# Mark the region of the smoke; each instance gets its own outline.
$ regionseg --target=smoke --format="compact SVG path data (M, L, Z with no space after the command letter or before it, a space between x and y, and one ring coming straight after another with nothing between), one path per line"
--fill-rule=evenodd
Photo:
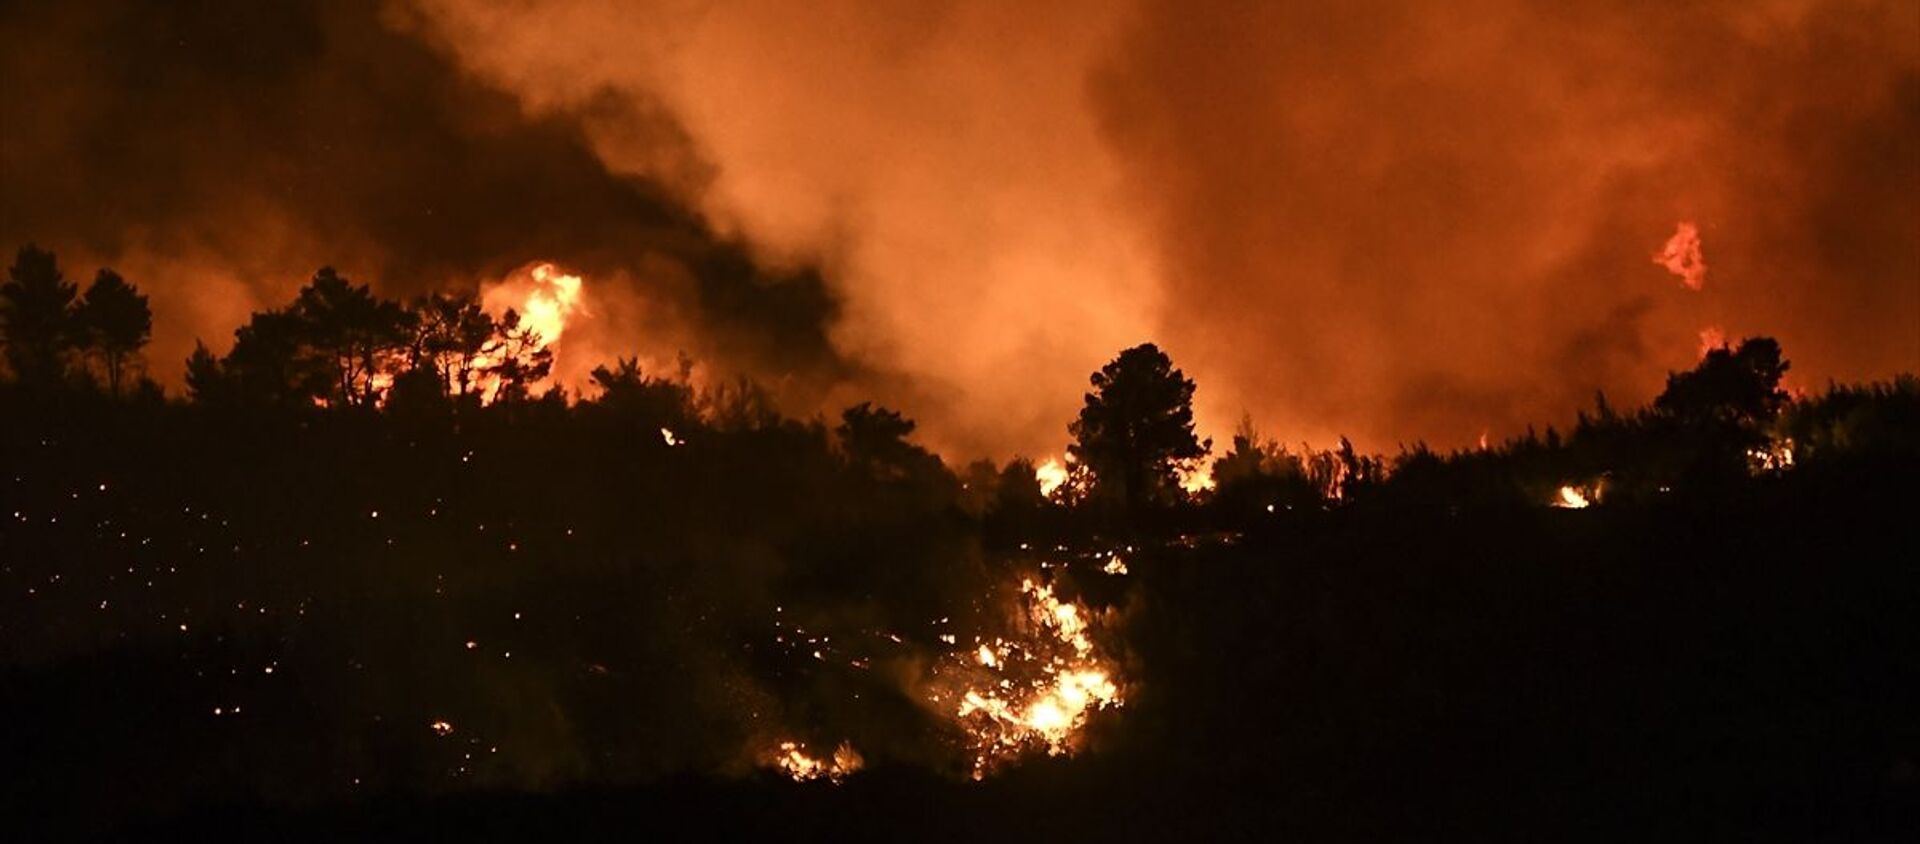
M0 243L9 251L28 241L56 251L68 276L84 282L98 266L113 266L151 295L156 325L148 357L153 376L174 386L196 338L222 350L251 311L283 305L317 268L327 264L391 297L445 289L478 290L540 260L586 276L597 319L569 334L565 356L582 364L627 353L668 360L681 349L726 371L751 371L803 402L845 371L823 333L835 305L816 274L766 270L659 185L610 173L572 118L529 118L513 98L469 81L418 40L395 28L376 0L338 2L149 4L132 2L11 4L0 19L0 120L8 128L0 157ZM625 137L665 159L687 149L670 120L603 103L596 113L623 113Z
M836 349L880 375L848 387L845 398L877 396L926 420L935 443L953 456L1056 446L1087 374L1118 349L1152 336L1156 292L1145 242L1121 210L1117 161L1105 151L1085 95L1085 69L1104 53L1117 22L1100 18L1097 5L918 4L911 10L875 4L633 4L574 2L514 6L429 2L420 4L422 30L482 78L513 92L536 114L577 114L608 166L681 186L720 229L749 238L766 261L820 266L846 303L830 333ZM656 156L586 104L621 99L671 112L712 166L696 184L661 172Z
M1657 388L1663 370L1689 366L1700 324L1779 336L1805 375L1858 378L1920 364L1920 304L1914 128L1920 128L1920 20L1901 6L1711 3L1666 7L1488 2L1464 8L1390 3L1345 4L1338 14L1307 3L1219 7L1152 2L1098 78L1096 102L1129 167L1166 264L1167 337L1216 400L1238 401L1288 435L1329 436L1337 426L1377 446L1419 437L1461 444L1484 426L1505 434L1533 419L1565 418L1597 388L1635 400ZM1715 289L1693 296L1646 261L1677 220L1695 220L1717 256Z
M645 8L578 0L509 6L426 0L421 26L462 64L543 115L612 96L670 112L711 167L698 184L678 181L708 217L776 259L819 264L847 304L831 331L836 350L898 380L877 388L924 418L939 446L963 452L1047 451L1058 443L1085 373L1126 344L1158 338L1199 381L1202 425L1219 432L1245 409L1283 438L1325 441L1344 431L1377 448L1423 436L1448 445L1570 414L1599 388L1633 401L1690 362L1701 324L1780 336L1805 377L1869 378L1920 365L1920 260L1916 260L1915 132L1920 126L1920 22L1897 5L1701 3L1676 9L1490 2L1445 9L1395 3L1319 4L931 4L903 16L895 6L666 3ZM1680 272L1697 288L1701 240L1713 240L1722 284L1701 297L1676 296L1646 259L1680 220L1699 221ZM584 116L597 153L613 168L661 176L655 157L600 119Z
M1664 7L1488 1L1444 8L1402 3L854 3L399 0L198 13L111 4L93 12L38 5L7 14L5 238L60 246L68 265L110 261L157 294L156 362L166 365L194 335L223 337L248 309L282 300L312 267L328 260L400 290L482 282L539 259L583 275L603 317L569 337L595 354L676 349L772 380L798 412L874 397L918 417L928 442L949 456L1057 453L1088 374L1126 345L1155 340L1197 381L1202 431L1220 437L1246 411L1273 437L1324 443L1344 432L1368 449L1420 438L1451 446L1569 416L1602 388L1622 404L1648 398L1667 370L1691 366L1702 327L1779 337L1804 385L1920 369L1920 17L1901 3L1706 2ZM1684 221L1714 258L1714 285L1693 293L1649 259Z

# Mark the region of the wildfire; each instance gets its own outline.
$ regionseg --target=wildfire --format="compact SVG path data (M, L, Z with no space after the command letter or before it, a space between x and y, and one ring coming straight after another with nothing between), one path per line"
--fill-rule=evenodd
M1573 485L1562 485L1558 491L1558 499L1551 504L1555 507L1574 509L1582 509L1588 507L1592 503L1588 491Z
M1699 346L1699 356L1702 360L1713 350L1727 347L1727 340L1723 329L1717 325L1703 328L1698 332Z
M519 316L519 329L529 335L530 345L518 352L531 352L554 349L554 345L564 334L571 318L584 312L582 297L583 280L581 276L563 273L551 262L539 262L498 282L482 286L480 306L497 320L510 310ZM514 353L503 345L482 356L476 368L482 370L498 366ZM500 383L498 376L485 378L479 386L484 401L491 402L497 395Z
M978 780L995 767L1038 748L1053 756L1073 751L1092 711L1122 705L1121 692L1106 661L1099 653L1092 639L1091 617L1084 606L1058 598L1051 587L1026 578L1021 584L1022 626L1032 634L1020 640L997 638L951 656L948 668L965 679L950 697L942 690L931 695L935 703L958 699L950 711L966 730L973 753L973 775Z
M1665 243L1662 249L1652 257L1652 261L1680 278L1688 289L1698 291L1703 289L1707 270L1698 229L1693 222L1683 221L1677 223L1675 232Z
M1216 485L1212 475L1211 468L1203 461L1197 461L1191 465L1177 468L1180 488L1190 495L1195 495L1215 489Z
M1749 449L1746 453L1750 472L1755 475L1782 472L1794 466L1794 443L1791 437L1768 442L1764 447Z
M581 276L561 273L552 262L535 263L523 277L517 274L482 290L482 307L496 316L511 308L520 314L522 325L538 334L544 345L551 345L563 335L569 319L579 307L583 281Z
M823 778L836 783L846 776L859 770L864 766L864 760L849 742L842 742L828 759L818 759L808 754L806 746L802 743L791 741L781 741L774 756L773 764L798 783Z
M1069 480L1069 472L1067 468L1059 459L1050 457L1038 466L1035 471L1035 476L1043 496L1050 497Z

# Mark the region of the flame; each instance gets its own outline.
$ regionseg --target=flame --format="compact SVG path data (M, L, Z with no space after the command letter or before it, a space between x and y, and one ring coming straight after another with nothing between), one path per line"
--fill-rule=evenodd
M1771 441L1762 447L1747 450L1746 454L1750 472L1755 475L1782 472L1794 466L1794 442L1790 437Z
M1066 466L1057 458L1050 457L1035 468L1035 477L1043 495L1050 498L1069 480L1069 472Z
M536 340L532 350L553 349L557 353L556 342L565 334L569 321L577 315L585 313L582 300L583 280L581 276L563 273L552 262L538 262L497 282L482 285L480 306L492 317L499 319L510 309L519 315L521 328L532 332ZM500 386L498 377L486 376L477 384L483 402L490 403L497 396ZM506 350L498 350L489 355L483 355L476 368L483 370L499 363Z
M1189 495L1195 495L1215 489L1216 485L1212 476L1211 467L1206 465L1204 461L1197 461L1189 466L1184 466L1177 469L1179 486Z
M565 332L569 318L579 309L583 280L580 276L562 273L550 261L533 264L524 276L512 276L482 290L482 307L497 317L510 308L520 313L522 325L537 333L546 347L559 340Z
M1092 639L1091 617L1084 606L1058 598L1051 587L1026 578L1021 585L1022 619L1033 634L1021 640L995 639L949 659L949 669L966 677L957 693L950 697L938 689L930 698L935 702L958 698L950 711L966 730L973 753L973 776L980 780L991 770L1037 748L1053 756L1073 751L1092 711L1122 705L1121 690Z
M1687 288L1696 291L1703 290L1707 269L1702 249L1702 243L1697 226L1688 220L1677 223L1675 232L1665 243L1662 249L1651 258L1653 262L1664 267L1673 274L1680 277Z
M1703 327L1698 333L1699 345L1699 356L1702 360L1713 350L1727 347L1727 342L1725 332L1719 325Z
M1562 485L1558 491L1558 500L1553 502L1553 506L1562 508L1577 509L1587 508L1592 503L1586 491L1573 485Z
M771 763L796 781L801 782L824 778L836 783L864 766L864 759L847 741L838 745L831 757L823 760L809 755L804 744L792 741L781 741Z

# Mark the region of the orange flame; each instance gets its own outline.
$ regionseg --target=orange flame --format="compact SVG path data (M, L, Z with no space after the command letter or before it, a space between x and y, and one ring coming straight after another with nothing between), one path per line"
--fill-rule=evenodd
M1025 619L1036 635L1022 640L995 639L953 656L951 664L969 677L952 696L959 701L950 711L966 730L974 746L973 774L976 778L1034 748L1053 756L1073 751L1092 711L1122 705L1121 690L1092 639L1091 616L1082 605L1057 598L1052 588L1029 579L1021 583ZM948 698L938 691L931 698L937 704Z
M1564 485L1559 488L1557 499L1552 502L1552 506L1560 508L1575 509L1583 509L1590 506L1597 497L1597 489L1571 485Z
M537 333L547 347L557 342L564 333L569 319L579 309L583 280L580 276L562 273L551 262L540 262L531 266L524 276L517 273L497 283L485 287L482 292L482 307L496 317L511 308L520 314L523 325Z
M1036 468L1035 476L1043 496L1050 497L1069 480L1069 472L1066 466L1057 458L1050 457Z
M585 313L582 297L584 283L581 276L563 273L552 262L536 262L496 282L484 284L481 291L481 307L491 316L499 320L510 309L519 315L521 328L532 332L536 340L534 350L553 350L558 355L557 341L565 334L569 321L574 317ZM500 386L497 378L486 378L479 386L483 401L490 403L496 396ZM481 368L501 362L497 360L481 360ZM552 381L550 374L542 383Z
M824 778L836 783L864 766L864 758L847 742L842 742L828 759L819 759L810 755L803 743L791 741L781 741L771 763L796 781L801 782Z
M1176 469L1180 488L1192 497L1216 488L1211 467L1203 460Z
M1666 241L1661 251L1652 256L1652 261L1682 279L1684 285L1690 290L1699 291L1703 289L1707 270L1702 249L1702 243L1697 226L1688 220L1677 223L1675 233Z
M1703 359L1713 350L1727 347L1727 342L1724 330L1718 325L1703 328L1698 332L1699 346L1699 357Z

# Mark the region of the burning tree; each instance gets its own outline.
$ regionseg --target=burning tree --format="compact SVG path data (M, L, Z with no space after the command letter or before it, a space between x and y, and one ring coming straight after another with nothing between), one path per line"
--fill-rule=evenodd
M1173 498L1179 487L1178 469L1206 456L1212 442L1196 438L1191 403L1196 384L1173 366L1169 357L1150 342L1124 351L1089 378L1094 390L1085 396L1085 405L1069 431L1076 441L1068 449L1073 458L1094 472L1094 496L1119 504L1129 513Z
M323 267L300 292L291 310L300 318L307 350L314 358L314 368L328 379L322 395L349 405L374 404L382 387L382 370L391 368L393 360L404 348L412 315L397 303L374 296L366 285L353 285L331 267Z

